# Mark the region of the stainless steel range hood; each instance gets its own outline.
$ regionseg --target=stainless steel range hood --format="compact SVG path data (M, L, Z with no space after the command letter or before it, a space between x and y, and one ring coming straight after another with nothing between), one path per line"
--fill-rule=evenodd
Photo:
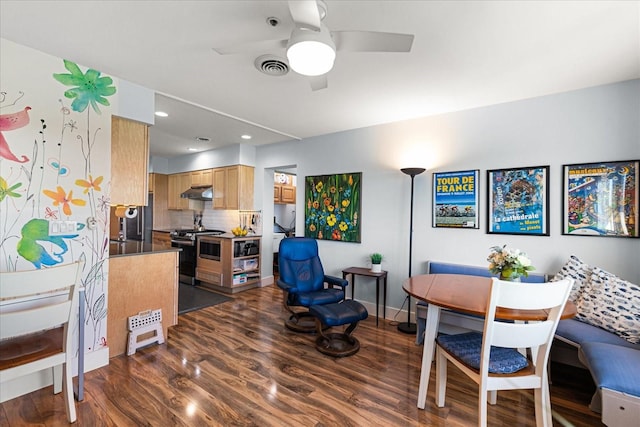
M197 186L193 186L187 190L180 194L182 198L185 198L195 200L211 201L213 198L213 191L212 186L204 185Z

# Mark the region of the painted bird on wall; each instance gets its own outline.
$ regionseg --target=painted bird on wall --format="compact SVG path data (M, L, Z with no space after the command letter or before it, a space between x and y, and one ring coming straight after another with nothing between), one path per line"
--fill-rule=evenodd
M2 132L18 129L26 126L29 122L29 117L28 113L31 107L27 106L23 110L16 113L6 114L0 115L0 157L13 161L21 163L25 163L30 159L23 154L20 159L13 154Z

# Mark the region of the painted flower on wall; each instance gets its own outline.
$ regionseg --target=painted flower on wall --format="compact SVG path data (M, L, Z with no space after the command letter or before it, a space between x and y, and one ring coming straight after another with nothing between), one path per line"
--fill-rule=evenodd
M91 188L95 191L101 191L100 185L103 180L103 176L97 177L94 181L90 174L88 180L79 179L75 181L75 184L81 187L85 188L83 192L84 194L88 193Z
M116 88L112 85L113 81L111 77L101 77L101 72L89 68L86 73L82 73L78 65L68 60L64 60L65 67L71 74L62 74L54 73L53 77L62 84L68 86L76 86L64 92L65 97L73 100L71 106L72 110L79 112L83 112L90 104L95 112L100 114L98 104L106 106L110 105L109 101L104 97L110 96L116 93Z
M352 242L360 242L360 228L358 222L358 213L360 209L360 195L361 173L342 174L317 176L309 176L305 178L305 196L306 200L305 213L305 236L318 239Z
M6 182L7 181L0 176L0 201L3 201L7 196L15 198L21 197L22 195L13 191L22 186L21 181L11 186Z
M70 204L78 206L85 206L87 201L80 199L73 199L73 192L71 189L67 195L64 189L59 185L56 192L49 190L43 190L43 193L54 200L53 205L58 206L62 205L63 211L64 214L70 216L72 215Z

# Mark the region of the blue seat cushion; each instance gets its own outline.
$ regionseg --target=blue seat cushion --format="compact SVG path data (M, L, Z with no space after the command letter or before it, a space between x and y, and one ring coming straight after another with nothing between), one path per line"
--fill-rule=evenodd
M606 343L594 342L583 342L580 349L581 355L581 359L585 361L597 386L601 388L605 388L635 396L640 398L640 350Z
M601 328L573 319L566 319L559 322L555 335L569 340L579 345L588 342L597 342L611 344L640 350L640 345L631 343L623 338Z
M295 305L307 307L310 307L314 305L320 305L336 303L344 299L344 292L342 289L332 288L328 288L317 291L303 292L291 295L293 301L290 302L290 305Z
M472 368L479 370L483 335L476 332L471 332L467 333L450 335L441 335L436 340L439 345L448 352ZM514 373L527 367L529 362L526 357L521 354L515 349L492 346L490 352L489 373L498 374L505 374Z
M322 305L314 305L309 308L309 313L321 320L324 325L332 327L360 321L365 319L368 317L368 313L365 307L355 300L345 300L345 302Z

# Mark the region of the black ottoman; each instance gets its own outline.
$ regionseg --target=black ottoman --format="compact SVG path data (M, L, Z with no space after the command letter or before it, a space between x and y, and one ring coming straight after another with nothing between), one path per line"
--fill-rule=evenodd
M366 319L368 315L366 308L358 302L353 300L346 300L342 302L324 305L314 305L309 308L309 313L315 317L316 321L316 327L319 335L316 340L316 349L322 353L336 357L343 357L352 355L358 352L360 345L358 340L351 336L359 321ZM323 327L328 327L339 326L349 324L344 333L332 333L324 334Z

